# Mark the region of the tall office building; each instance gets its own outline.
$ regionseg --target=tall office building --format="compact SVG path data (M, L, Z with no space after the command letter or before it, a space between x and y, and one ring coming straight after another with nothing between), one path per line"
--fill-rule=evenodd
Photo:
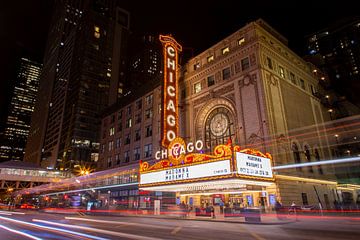
M6 121L6 125L1 137L2 142L0 148L0 161L13 160L23 160L26 140L29 133L31 116L34 109L35 102L39 84L39 81L42 65L26 58L20 58L19 64L16 81L15 80L13 95L10 103L9 114Z
M358 94L360 90L360 17L357 18L347 19L316 33L310 35L307 39L308 54L310 54L315 60L317 65L327 71L329 75L331 83L334 89L358 106L360 106L360 98Z
M132 41L132 50L129 68L130 69L129 76L132 81L132 87L135 88L144 84L145 84L145 81L150 81L150 79L157 78L162 75L162 51L161 44L157 36L149 35L144 35L141 37L134 36Z
M37 163L47 167L58 167L65 170L83 162L97 161L99 134L99 114L109 104L117 102L122 93L126 75L126 49L129 26L129 13L118 7L116 1L102 1L96 0L74 1L63 0L55 2L53 19L50 28L44 59L44 70L40 81L39 100L32 119L32 126L26 150L25 160Z

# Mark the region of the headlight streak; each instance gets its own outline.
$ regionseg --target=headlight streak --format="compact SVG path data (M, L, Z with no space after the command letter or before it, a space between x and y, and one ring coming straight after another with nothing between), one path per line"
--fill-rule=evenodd
M42 240L42 238L39 238L29 234L25 233L24 232L13 229L0 224L0 228L2 228L6 230L20 235L33 239L38 240Z
M140 240L158 240L161 238L156 238L143 236L139 235L125 233L112 231L108 230L100 229L91 227L79 226L75 225L65 224L54 222L44 220L36 219L32 219L32 221L37 222L39 222L52 225L65 227L70 228L80 229L82 230L96 232L104 234L116 236L126 238Z
M91 239L102 240L107 240L107 238L104 238L93 236L86 234L78 232L76 232L64 229L57 228L46 226L39 225L37 224L31 223L24 221L22 221L0 216L0 219L7 221L14 222L16 223L25 225L38 228L42 228L47 229L51 231L60 232L64 232L72 235L76 235L84 237Z

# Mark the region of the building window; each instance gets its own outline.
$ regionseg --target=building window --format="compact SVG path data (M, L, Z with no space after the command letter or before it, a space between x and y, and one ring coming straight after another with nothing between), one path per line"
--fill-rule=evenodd
M305 145L307 146L304 146L304 152L307 162L311 162L311 157L310 150L309 146ZM313 169L312 166L309 166L308 168L310 173L313 173Z
M113 150L114 148L114 142L113 141L109 141L108 144L108 150L109 152Z
M111 167L112 165L112 157L110 157L112 156L108 157L107 164L108 167Z
M273 65L272 60L271 58L267 57L267 65L269 69L273 69Z
M152 136L152 125L148 125L147 127L146 125L146 137L148 137Z
M117 138L116 141L116 149L120 148L121 144L121 138Z
M240 46L245 43L245 38L243 37L238 40L238 45Z
M196 63L195 65L194 63L194 70L198 70L196 69L200 68L200 63Z
M138 110L142 108L142 100L138 100L136 103L136 109Z
M242 71L243 71L249 68L250 66L249 58L247 57L241 60L241 65Z
M314 152L316 162L320 161L320 157L319 150L317 149L315 149ZM323 170L321 165L318 165L318 170L319 174L323 175Z
M300 79L300 87L305 90L305 83L303 79Z
M146 158L151 157L152 153L152 144L148 144L144 146L144 157Z
M201 90L201 82L197 82L199 83L195 83L194 86L194 92L195 94L200 92Z
M279 66L279 73L282 78L285 78L285 72L283 67Z
M229 78L230 78L231 75L230 68L229 66L228 68L226 68L222 70L223 76L223 80L225 80Z
M130 128L132 125L132 119L130 118L129 117L126 121L126 128Z
M296 84L296 81L294 73L290 72L290 79L293 84Z
M141 114L139 113L140 114L136 114L135 117L135 124L137 124L141 123Z
M122 123L120 120L117 125L117 132L123 131L122 130Z
M292 146L293 155L295 163L296 164L301 163L301 161L299 149L297 144L295 143L293 143ZM301 167L297 167L297 170L302 170L302 168Z
M123 113L122 115L123 111L122 110L117 113L118 122L120 120L121 122L122 118Z
M116 154L115 157L116 164L119 165L120 163L120 154Z
M134 149L134 159L135 161L140 160L140 155L141 157L140 152L140 148L138 147Z
M209 63L213 61L214 59L214 55L210 55L212 56L207 57L207 62Z
M216 146L220 144L226 144L229 139L234 139L234 125L232 115L229 109L222 107L220 107L215 109L210 113L205 122L205 145L207 149L211 151Z
M94 37L96 38L100 38L100 28L99 27L95 25L94 28Z
M222 53L223 55L229 52L230 51L229 47L226 47L222 49Z
M151 105L153 101L153 95L151 94L145 97L145 101L146 105Z
M153 114L152 113L152 109L150 108L146 110L145 113L145 118L147 119L152 118Z
M115 128L113 127L112 126L109 130L109 136L113 136L115 133Z
M302 195L302 201L304 206L308 205L308 201L307 194L305 193L300 194Z
M110 123L114 123L115 121L115 115L113 115L115 114L111 115L111 119Z
M139 129L135 131L135 141L139 141L141 138L141 130Z
M129 151L125 151L124 154L124 162L127 163L130 161L130 152Z
M130 134L127 134L125 140L125 145L131 144L130 143L131 141Z
M215 79L214 75L209 76L207 77L207 81L208 87L213 86L215 83Z
M127 110L127 115L131 115L132 110L130 105L129 107L128 105Z

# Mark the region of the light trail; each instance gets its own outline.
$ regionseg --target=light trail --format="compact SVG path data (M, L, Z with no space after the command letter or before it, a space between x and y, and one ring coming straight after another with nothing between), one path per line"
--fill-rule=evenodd
M88 238L89 239L102 240L106 240L108 239L104 238L93 236L86 234L78 232L76 232L64 229L57 228L46 226L39 225L37 224L31 223L24 221L22 221L0 216L0 219L12 222L29 226L33 227L46 229L51 231L68 233L69 234L74 235L72 236L76 235Z
M293 168L311 166L321 165L334 164L344 163L360 161L360 157L350 157L352 158L347 158L331 160L326 160L313 162L301 163L285 165L280 166L276 166L271 169L276 170L277 170Z
M25 213L21 212L7 211L0 211L0 214L3 213L7 214L5 213L10 214L14 214L17 215L15 214L21 215L25 215Z
M35 240L42 240L42 238L39 238L24 232L13 229L0 224L0 228L4 229L11 232L24 236Z
M108 230L101 229L90 227L80 226L67 224L59 223L43 220L37 219L33 219L34 222L39 222L57 226L65 227L69 228L80 229L82 230L95 232L120 237L139 240L160 240L160 238L149 237L138 235L125 233L112 231Z

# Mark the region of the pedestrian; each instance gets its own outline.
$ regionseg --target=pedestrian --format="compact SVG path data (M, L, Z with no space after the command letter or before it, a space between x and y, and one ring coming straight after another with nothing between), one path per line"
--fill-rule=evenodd
M278 200L277 200L275 204L275 209L277 216L278 219L282 219L281 215L282 205Z
M211 206L211 212L212 218L215 218L215 210L213 206Z

